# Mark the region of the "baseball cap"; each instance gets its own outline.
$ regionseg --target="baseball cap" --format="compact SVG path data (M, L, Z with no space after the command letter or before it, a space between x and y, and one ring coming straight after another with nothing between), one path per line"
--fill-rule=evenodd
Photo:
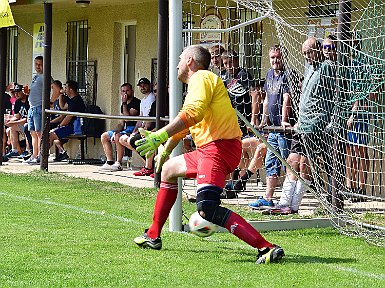
M23 89L23 85L22 85L15 83L14 86L13 92L21 92Z
M137 84L138 87L140 84L149 84L150 86L151 83L149 79L145 78L140 78Z

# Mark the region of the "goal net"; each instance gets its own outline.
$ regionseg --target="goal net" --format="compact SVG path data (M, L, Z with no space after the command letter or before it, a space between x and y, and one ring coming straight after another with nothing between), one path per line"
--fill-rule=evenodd
M310 66L303 57L302 44L311 36L319 41L320 55L330 53L320 63L328 58L336 74L323 76L328 80L319 82L329 93L307 120L311 122L319 114L324 115L319 124L317 133L312 133L315 137L299 137L308 158L311 174L308 190L300 204L299 214L318 215L317 213L327 213L337 228L345 234L362 237L377 245L385 245L385 138L384 128L385 82L385 0L346 1L328 0L295 0L291 1L275 0L271 1L259 0L205 0L201 1L183 0L183 45L200 44L210 47L219 45L239 57L239 66L248 71L251 91L263 81L269 68L269 49L277 43L281 49L285 70L290 72L288 82L294 119L303 117L302 112L310 110L301 108L301 96L308 94ZM240 190L236 190L238 198L223 200L231 204L249 204L265 194L265 173L262 148L260 155L254 159L260 166ZM257 137L257 141L244 141L244 148L250 153L243 153L243 175L263 136L250 134L250 138ZM285 169L281 169L279 183L274 195L275 204L279 203L282 185L285 185ZM184 180L184 192L191 195L194 183L189 180ZM294 162L288 163L284 155L280 161L298 171ZM256 98L248 97L243 105L252 105ZM241 177L236 173L232 176L235 182ZM338 28L338 18L344 21ZM273 150L272 145L267 145L267 150ZM285 137L291 138L293 134L287 133ZM250 121L252 117L244 115Z

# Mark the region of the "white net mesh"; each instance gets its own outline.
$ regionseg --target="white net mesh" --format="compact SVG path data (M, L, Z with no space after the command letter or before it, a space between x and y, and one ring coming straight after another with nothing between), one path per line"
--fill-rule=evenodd
M281 1L251 1L247 0L229 1L206 0L197 2L184 0L183 7L184 40L185 46L198 43L211 47L218 44L229 50L235 50L239 56L239 66L244 68L249 74L248 80L249 86L253 86L266 76L269 66L269 48L275 44L279 44L283 52L283 59L288 76L288 84L290 88L291 105L295 115L307 123L317 122L317 131L302 139L310 161L313 188L310 193L306 193L300 205L300 214L314 215L319 203L323 210L330 213L336 227L346 234L364 237L369 241L378 245L385 245L385 174L384 170L385 158L384 108L385 100L384 90L385 52L385 0L359 1L345 1L345 7L335 0ZM238 198L225 200L230 203L246 204L254 201L256 197L265 194L263 161L265 145L258 137L254 140L244 141L244 154L240 165L244 173L250 162L257 163L253 175L241 189ZM309 70L303 55L302 45L310 35L321 41L330 36L330 41L324 43L332 63L328 73L324 73L318 84L318 104L304 102L304 94L312 94L311 85L307 83ZM285 173L281 173L280 185L275 189L275 199L279 199L282 184L288 186L289 181L284 181ZM343 33L338 35L338 17L344 17ZM186 193L192 193L191 182L186 181ZM297 163L289 158L289 164L297 171ZM262 16L267 17L258 23L251 20ZM201 29L221 29L219 33ZM263 103L263 99L250 97L254 100ZM321 113L324 117L316 121L317 115ZM252 117L248 115L243 115L250 121ZM336 55L331 51L336 46ZM251 101L244 105L253 105ZM312 111L310 103L315 105ZM273 148L268 145L267 150Z

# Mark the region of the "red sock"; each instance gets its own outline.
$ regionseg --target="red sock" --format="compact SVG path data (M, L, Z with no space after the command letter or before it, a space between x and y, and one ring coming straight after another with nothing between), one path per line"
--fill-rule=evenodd
M240 239L244 241L250 245L255 248L261 249L267 247L273 247L273 244L264 239L264 237L244 219L236 213L232 212L231 213L224 227Z
M147 234L150 238L154 239L160 236L161 231L169 215L170 211L176 200L178 192L178 183L173 183L161 182L159 191L158 192L154 209L153 220L152 224L148 230Z

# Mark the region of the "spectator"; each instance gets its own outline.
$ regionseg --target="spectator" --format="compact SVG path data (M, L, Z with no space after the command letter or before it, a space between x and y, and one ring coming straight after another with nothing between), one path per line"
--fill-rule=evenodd
M107 160L105 164L101 168L101 170L112 171L119 171L123 170L122 165L122 161L124 154L124 147L119 141L122 135L130 135L135 128L136 121L127 121L121 120L119 122L114 130L105 132L101 136L101 141ZM135 116L139 115L141 101L138 98L134 97L134 92L132 88L132 85L128 83L123 83L120 88L121 106L120 113L124 116ZM115 144L116 150L116 161L114 161L112 144Z
M223 64L226 69L225 75L223 79L228 91L233 107L237 110L250 121L252 112L251 98L249 92L252 77L247 71L247 70L239 66L239 58L238 54L234 51L226 51L222 53L222 57ZM247 126L239 120L239 123L244 136L248 135Z
M63 93L63 89L62 84L59 80L55 80L51 85L50 109L59 111L68 109L67 101L68 97ZM51 114L50 125L50 130L51 130L57 127L62 120L64 119L65 115L59 115Z
M330 35L324 39L322 45L322 50L325 60L329 60L333 62L336 62L337 60L337 40L335 36L334 35Z
M267 107L268 118L266 116L267 124L274 126L279 126L285 128L291 126L290 121L291 104L290 97L290 93L288 81L288 76L283 64L282 49L280 46L276 45L269 49L269 56L271 67L268 71L266 76L266 80L264 88L266 95L264 102L264 106ZM274 153L268 149L265 160L266 176L266 188L265 197L261 197L254 202L249 204L249 206L255 208L265 206L272 207L273 203L272 199L275 189L279 183L279 178L281 171L282 163ZM284 160L288 157L291 138L291 135L283 132L269 132L267 141L281 156Z
M264 159L266 155L267 149L266 145L257 137L246 137L242 139L242 157L238 167L240 179L237 180L234 185L230 180L225 187L225 194L223 198L236 198L236 193L246 189L246 182L255 174L257 170L263 167ZM249 93L253 100L252 101L253 113L251 117L251 123L255 128L260 129L262 128L263 118L265 114L263 111L263 106L265 93L263 92L264 80L262 80L255 84L251 85ZM260 131L261 134L268 136L262 131ZM253 111L258 111L257 113Z
M19 142L19 134L21 134L22 138L25 138L24 133L24 125L27 121L27 117L29 108L28 96L24 94L23 90L23 86L15 83L12 93L16 96L16 100L14 108L14 116L11 116L5 124L8 128L6 129L9 130L9 134L12 147L11 151L4 156L4 157L8 158L17 157L20 155L21 150Z
M377 100L377 93L383 89L382 85L378 85L377 81L383 81L382 73L375 66L371 64L369 59L365 59L364 55L361 51L361 40L356 38L353 41L352 57L351 62L349 88L351 92L348 99L353 102L350 112L350 116L347 121L348 135L348 142L346 148L346 187L348 192L355 194L366 195L366 189L367 175L369 168L368 146L369 142L370 128L370 116L372 108ZM349 198L354 202L367 200L359 196L353 196ZM375 90L371 87L379 86Z
M150 111L152 106L152 104L155 100L155 95L151 91L151 85L150 81L146 78L142 78L138 81L137 85L144 97L141 101L140 110L140 116L149 116ZM144 121L139 120L136 123L135 127L131 136L125 135L121 138L120 143L131 150L136 151L134 147L130 144L131 140L130 138L137 137L141 137L139 133L139 128L145 128L148 124ZM152 162L146 161L144 157L144 166L138 171L134 173L137 176L150 176L155 172L152 166ZM150 166L152 167L147 167L146 165Z
M324 186L321 178L316 159L321 157L324 161L324 165L327 175L332 175L332 146L328 140L332 136L325 130L331 121L331 116L334 105L334 97L336 89L336 84L335 80L336 74L336 67L329 61L325 61L321 49L321 45L315 38L311 37L306 40L302 46L302 52L306 61L309 65L302 85L302 94L300 100L299 107L298 122L296 126L296 131L300 136L300 143L302 146L301 153L310 164L317 186L322 187ZM310 178L301 170L307 166L300 165L300 172L304 179L306 185L299 181L296 182L295 191L301 197L306 190L306 186L310 185ZM327 191L331 191L329 182Z
M218 75L221 79L225 79L226 72L226 68L224 67L223 62L221 56L224 51L225 53L225 49L221 45L217 44L212 46L208 49L211 55L211 63L210 68L209 70Z
M42 105L43 83L43 56L37 56L34 60L34 65L36 73L33 77L32 81L30 85L30 89L29 98L30 108L28 112L28 128L31 134L32 139L33 153L31 157L25 163L32 164L40 164L40 148L42 129Z
M149 176L154 178L154 171L153 166L154 154L149 157L141 156L143 161L144 168L140 170L133 173L134 176ZM136 146L135 142L143 137L139 132L134 134L130 137L127 135L120 137L120 144L126 147L131 150L136 152ZM151 108L148 116L156 117L156 106L157 88L157 84L155 84L153 89L153 93L155 97L155 101L151 104ZM144 121L143 129L149 131L156 131L156 123L152 121Z
M14 83L10 83L7 87L6 92L3 96L4 106L3 112L4 116L4 122L6 122L6 117L8 117L13 114L13 105L10 99L15 97L11 96L12 92L14 88ZM4 129L3 140L3 148L2 155L6 154L7 148L10 144L11 143L7 141L7 138L6 129ZM8 160L8 158L7 158L3 156L2 158L3 162L9 161Z
M63 139L69 135L74 134L74 122L80 120L76 116L66 115L56 128L50 131L49 136L51 147L54 142L60 152L53 161L61 161L69 158L69 156L65 150L63 146L67 141ZM71 80L67 80L64 90L68 98L68 112L76 112L85 113L85 106L84 102L82 98L78 93L78 82Z

